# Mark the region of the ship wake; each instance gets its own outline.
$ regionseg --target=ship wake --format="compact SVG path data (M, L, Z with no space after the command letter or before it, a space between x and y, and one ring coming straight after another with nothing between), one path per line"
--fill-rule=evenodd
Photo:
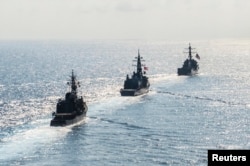
M157 91L157 93L160 93L169 95L178 97L183 98L189 98L199 100L203 100L208 101L217 102L229 105L235 105L250 106L250 105L245 103L239 102L234 102L228 101L221 99L212 98L208 97L195 96L183 94L171 92L169 91Z

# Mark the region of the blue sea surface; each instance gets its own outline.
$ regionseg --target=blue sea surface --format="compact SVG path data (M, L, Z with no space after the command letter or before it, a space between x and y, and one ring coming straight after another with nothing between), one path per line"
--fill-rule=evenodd
M250 115L250 72L249 68L250 56L250 40L221 40L199 41L172 41L120 40L94 41L0 41L0 155L0 165L41 165L45 166L56 165L116 165L207 165L207 149L250 149ZM86 118L80 123L66 127L50 127L51 114L55 109L58 99L63 97L69 89L66 84L73 69L81 83L79 93L83 96L89 107ZM132 61L137 55L139 49L148 69L147 74L151 83L150 92L145 95L134 97L121 97L119 91L127 74L132 74L133 70ZM184 52L190 42L201 58L199 62L200 69L198 76L176 76L177 68L181 67L187 56Z

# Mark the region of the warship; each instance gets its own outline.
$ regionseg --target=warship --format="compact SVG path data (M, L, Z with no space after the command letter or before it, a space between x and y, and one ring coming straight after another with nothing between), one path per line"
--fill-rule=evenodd
M53 119L51 121L50 126L65 126L74 124L82 120L83 120L86 115L88 108L86 104L86 102L84 102L83 97L78 97L77 92L77 88L80 87L80 83L76 80L76 75L75 77L74 73L72 69L71 81L67 83L71 88L71 91L66 93L65 98L66 99L59 99L59 100L56 106L56 112L53 112L52 115Z
M148 70L148 68L144 65L140 63L145 60L142 59L144 58L140 56L140 53L138 49L138 55L139 56L135 57L137 64L135 65L137 70L136 72L134 71L132 76L130 79L129 75L126 76L126 80L124 82L124 88L123 88L120 90L121 96L136 96L141 95L147 93L148 93L150 84L148 78L143 74L146 74L146 70ZM143 70L142 68L143 66Z
M194 56L198 59L200 59L200 57L197 53L192 51L195 48L192 48L189 42L188 52L184 52L187 53L188 53L188 57L184 62L182 68L178 68L178 72L177 70L178 75L194 75L198 73L199 67L198 63L194 58L193 60L192 53L196 53L196 56Z

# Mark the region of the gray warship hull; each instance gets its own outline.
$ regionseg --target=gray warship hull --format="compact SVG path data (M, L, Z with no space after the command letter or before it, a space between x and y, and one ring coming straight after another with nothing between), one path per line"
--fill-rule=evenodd
M190 76L198 74L198 71L193 69L187 68L178 68L178 71L177 72L179 76L183 75L184 76Z
M81 121L86 117L86 113L88 108L86 108L86 112L81 113L83 114L78 115L62 113L61 114L59 113L55 114L55 117L51 120L50 125L51 126L61 126L61 127L75 124Z
M121 96L136 96L148 93L149 91L149 89L147 88L142 88L140 89L122 89L120 90Z

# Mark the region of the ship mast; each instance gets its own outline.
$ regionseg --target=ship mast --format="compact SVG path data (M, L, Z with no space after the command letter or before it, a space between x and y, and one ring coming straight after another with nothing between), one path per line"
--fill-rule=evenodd
M68 82L68 85L72 86L71 87L71 93L74 93L76 96L77 92L77 87L81 85L78 84L80 83L76 81L76 76L74 75L74 71L72 70L71 80L72 81Z
M189 58L191 61L192 57L192 50L191 52L192 49L190 43L189 44L189 48L188 46L189 52L188 51L189 55Z
M139 50L138 48L138 52L137 63L137 73L140 75L142 75L142 68L141 65L142 67L141 63L141 59L139 51Z
M193 52L191 51L195 49L196 48L192 48L190 43L189 42L189 47L187 48L188 50L188 52L184 52L184 53L188 53L188 57L190 61L192 58L192 53L198 53L193 51Z

